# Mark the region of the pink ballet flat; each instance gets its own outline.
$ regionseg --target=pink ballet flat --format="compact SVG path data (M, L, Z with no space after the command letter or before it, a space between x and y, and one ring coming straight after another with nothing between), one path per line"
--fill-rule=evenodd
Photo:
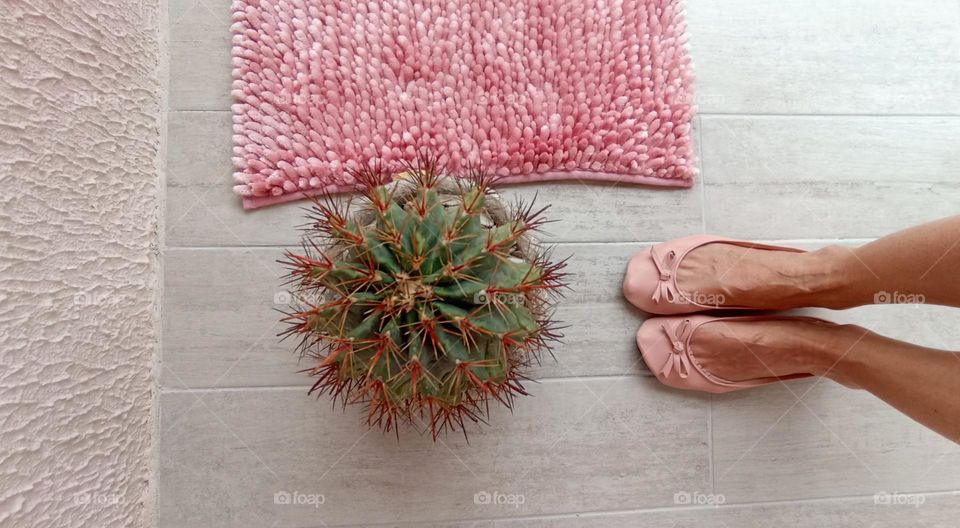
M795 248L767 245L757 243L707 235L694 235L661 243L647 248L633 256L629 262L623 284L623 295L630 303L647 312L664 315L696 312L711 309L753 309L752 307L728 305L723 302L722 296L696 293L689 294L681 291L677 284L676 275L682 259L691 251L709 243L723 243L758 249L794 252L804 252Z
M731 381L723 379L708 372L700 365L690 344L692 336L696 330L705 324L718 321L769 320L805 320L822 324L833 325L833 323L812 317L792 316L782 316L713 317L705 315L690 315L686 316L660 317L646 319L636 334L638 347L647 366L664 385L680 389L703 391L713 393L722 393L750 388L786 380L810 377L812 374L802 373L779 377L768 377L742 381Z

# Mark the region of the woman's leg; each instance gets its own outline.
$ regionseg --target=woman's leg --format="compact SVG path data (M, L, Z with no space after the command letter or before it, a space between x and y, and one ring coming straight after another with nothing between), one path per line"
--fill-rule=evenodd
M724 304L755 307L761 309L815 306L839 309L875 303L922 302L960 307L960 216L954 216L897 232L857 248L832 246L806 253L794 253L743 248L727 244L711 244L695 249L684 258L678 271L677 281L683 292L723 296Z
M698 248L685 257L678 271L678 283L685 292L723 295L726 304L766 308L790 308L812 306L840 309L874 303L921 302L960 307L960 215L897 232L857 248L833 246L806 253L794 253L748 249L725 244L712 244ZM865 389L919 422L960 444L960 353L935 350L893 340L852 325L823 326L800 321L738 322L707 324L695 334L692 344L704 368L724 378L739 380L804 372L827 377L850 387Z
M891 339L854 325L819 325L800 320L775 320L771 321L721 321L702 326L693 336L691 345L704 369L721 377L737 381L805 372L829 378L847 386L867 390L915 420L960 444L960 353L942 351L918 346Z

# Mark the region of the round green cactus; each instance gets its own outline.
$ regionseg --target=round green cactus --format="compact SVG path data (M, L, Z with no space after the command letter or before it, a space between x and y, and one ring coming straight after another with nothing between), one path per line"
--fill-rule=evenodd
M376 167L353 173L361 188L359 199L315 200L311 221L306 227L302 253L287 252L285 261L297 306L286 318L289 334L300 336L300 353L316 363L306 370L317 379L310 392L329 393L344 403L365 403L368 424L389 430L404 422L424 420L435 436L445 429L463 429L464 420L484 421L491 397L510 407L515 394L526 394L522 384L525 368L560 337L550 317L555 294L564 286L563 262L551 262L549 254L530 237L544 222L541 212L519 202L508 212L490 186L493 181L477 170L458 178L443 175L437 160L424 157L389 184L390 174Z

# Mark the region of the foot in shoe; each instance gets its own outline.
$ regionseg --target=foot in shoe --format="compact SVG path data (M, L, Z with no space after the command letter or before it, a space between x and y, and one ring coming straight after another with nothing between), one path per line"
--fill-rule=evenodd
M703 304L722 308L726 306L750 307L757 309L781 309L787 307L803 306L812 295L825 289L828 283L836 280L822 263L823 252L798 253L749 248L720 242L705 244L689 252L680 263L677 272L677 285L684 295Z
M717 377L731 381L743 381L805 373L821 376L830 369L833 363L831 359L841 345L838 330L840 326L800 319L796 320L787 319L766 321L726 319L702 325L691 337L690 346L703 369Z

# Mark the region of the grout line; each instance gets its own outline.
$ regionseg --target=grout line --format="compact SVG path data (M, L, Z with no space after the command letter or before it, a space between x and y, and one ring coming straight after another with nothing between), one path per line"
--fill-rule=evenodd
M863 113L768 113L747 112L743 113L735 112L698 112L698 115L714 118L756 117L759 118L769 117L776 118L780 117L787 118L834 118L838 117L861 118L955 118L960 117L960 114L916 113L891 113L885 114Z
M585 511L550 514L537 514L503 517L464 519L433 521L429 520L417 521L385 522L357 524L344 524L328 525L332 528L350 528L364 526L374 527L389 526L423 526L429 523L456 523L456 525L467 524L541 520L581 519L587 517L598 518L634 514L673 513L682 513L703 511L712 512L727 509L734 510L770 506L787 506L799 504L806 504L855 502L867 499L874 499L875 495L848 495L841 496L769 501L757 501L738 503L727 503L721 506L672 507L668 506L644 508ZM960 495L960 490L942 490L916 493L928 497L944 497Z
M708 428L708 454L709 476L711 489L711 493L716 496L717 492L716 479L715 458L714 453L715 449L714 428L715 395L711 393L709 401L709 408L707 430Z
M853 237L851 238L826 238L822 239L812 238L770 239L757 239L752 241L761 243L782 245L793 244L840 243L865 244L875 240L877 238L865 237ZM299 247L298 243L280 244L268 244L228 245L218 245L212 246L208 245L186 246L166 246L166 249L181 250L233 250L256 249L282 249ZM568 246L598 246L602 245L615 246L654 245L662 242L662 240L655 241L544 241L547 245Z
M220 392L287 390L299 390L311 388L311 383L306 383L302 385L277 385L255 386L233 386L211 387L160 387L160 393L165 394ZM547 377L532 380L530 385L564 382L602 380L647 379L655 379L652 374L639 373L635 374L609 374Z

